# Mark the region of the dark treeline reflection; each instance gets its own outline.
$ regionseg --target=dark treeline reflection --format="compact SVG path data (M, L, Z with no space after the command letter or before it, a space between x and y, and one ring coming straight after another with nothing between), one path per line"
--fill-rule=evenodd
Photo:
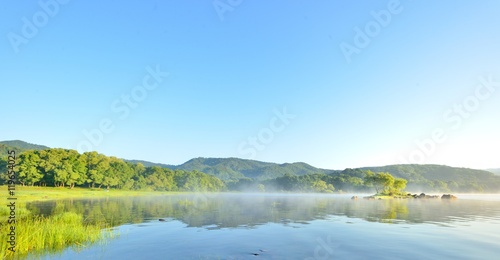
M132 197L116 198L69 200L28 203L27 208L34 213L46 216L63 212L74 212L83 215L86 222L91 223L105 221L112 226L116 226L129 223L140 223L153 220L157 222L160 217L166 220L179 220L191 227L201 227L209 229L230 228L248 228L268 223L280 223L284 225L289 225L295 223L306 223L318 219L324 219L334 216L345 216L374 222L391 223L433 223L445 225L450 222L476 220L480 218L500 219L500 201L461 200L421 199L366 200L351 200L348 196L330 195L317 195L290 194L284 195L256 194L188 194L157 197Z

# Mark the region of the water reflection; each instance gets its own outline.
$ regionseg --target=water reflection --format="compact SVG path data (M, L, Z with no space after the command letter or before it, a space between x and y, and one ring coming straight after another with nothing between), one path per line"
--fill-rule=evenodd
M318 219L327 219L333 216L344 216L361 219L372 222L391 223L432 223L442 225L453 222L464 222L482 219L498 220L500 215L500 200L474 200L460 199L456 200L426 199L360 200L351 200L349 196L331 195L288 194L284 195L262 194L187 194L156 197L137 197L94 199L68 200L28 203L27 208L36 214L49 215L65 212L72 212L83 214L87 223L99 222L104 220L113 226L131 223L140 223L160 219L181 221L189 227L201 227L209 230L227 228L254 228L259 225L270 223L275 223L292 226L296 223L305 224Z

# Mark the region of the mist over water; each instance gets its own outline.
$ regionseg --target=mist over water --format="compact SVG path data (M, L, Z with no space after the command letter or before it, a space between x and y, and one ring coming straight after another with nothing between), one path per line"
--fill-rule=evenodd
M118 198L54 201L27 204L29 209L43 215L47 215L70 211L83 214L88 222L104 219L117 228L121 235L104 246L93 246L78 253L69 249L57 256L47 256L47 259L69 259L86 257L108 259L131 257L154 259L355 259L399 258L408 259L435 258L472 258L480 254L484 260L500 254L500 235L492 230L500 230L500 195L460 194L458 200L429 199L351 200L352 194L271 194L257 193L247 194L237 193L205 194L199 193L149 197Z

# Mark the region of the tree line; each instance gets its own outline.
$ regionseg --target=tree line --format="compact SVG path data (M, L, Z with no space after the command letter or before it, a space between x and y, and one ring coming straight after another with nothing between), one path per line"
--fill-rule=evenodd
M369 170L354 170L348 169L345 173L337 175L317 173L316 174L296 175L289 174L269 180L263 181L259 181L248 178L241 179L237 181L228 182L227 185L230 190L265 191L278 192L283 191L306 192L310 192L331 193L335 191L342 192L342 191L357 192L371 192L375 191L377 194L394 195L402 194L406 186L407 182L405 179L397 178L386 172L375 173Z
M69 187L112 188L128 190L182 191L221 191L226 189L222 181L213 176L196 171L173 170L159 167L144 167L141 163L134 164L115 157L110 157L94 152L86 152L80 155L76 150L58 149L48 149L44 150L31 150L23 152L18 156L16 170L19 185L62 187ZM2 174L6 170L6 158L1 158L0 167ZM1 174L0 183L5 184L7 175Z

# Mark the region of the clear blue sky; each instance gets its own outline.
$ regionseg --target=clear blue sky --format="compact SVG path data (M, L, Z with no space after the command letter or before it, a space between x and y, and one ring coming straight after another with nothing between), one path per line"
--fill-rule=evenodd
M336 169L414 162L477 168L500 167L500 30L499 1L290 1L69 1L41 0L46 6L34 1L0 1L0 80L2 104L0 140L19 139L33 143L80 150L92 149L107 155L172 164L180 164L194 157L239 157L280 163L302 161L317 167ZM104 132L97 129L104 119Z

